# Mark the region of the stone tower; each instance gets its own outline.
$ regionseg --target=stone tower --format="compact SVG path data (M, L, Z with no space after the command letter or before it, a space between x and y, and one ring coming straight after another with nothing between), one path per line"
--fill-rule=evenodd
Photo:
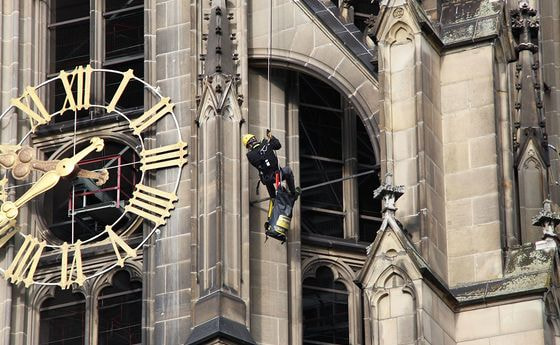
M36 85L78 65L124 71L131 69L159 93L171 97L181 134L189 144L189 164L183 168L176 207L168 221L124 267L92 277L84 286L63 290L53 287L21 287L0 280L0 343L5 344L246 344L278 345L291 344L443 345L560 344L558 277L558 216L560 168L560 3L548 0L133 0L10 0L0 3L0 103L4 109L30 85ZM267 201L256 170L248 164L240 138L249 132L263 139L268 128L283 146L276 153L280 166L290 166L304 193L296 204L286 244L266 238L262 228L267 216ZM115 143L115 155L125 156L136 150L127 127L107 121L114 113L79 112L76 123L58 121L28 137L40 158L60 157L71 133L103 135ZM51 206L39 198L21 211L18 221L23 232L51 242L63 224L52 224ZM26 134L28 123L22 114L2 121L1 144L17 144ZM133 118L154 106L142 86L123 96L128 100L119 110ZM108 247L99 244L84 248L84 272L90 272L110 262ZM91 84L99 100L116 91L119 81L101 77ZM146 135L147 145L167 140L173 123L164 122ZM54 250L39 264L36 275L49 280L59 256ZM49 110L58 106L60 89L42 89L39 93ZM13 258L20 243L11 240L0 251L2 269ZM152 186L167 186L176 176L168 173L148 178ZM146 228L138 225L124 237L134 243ZM18 197L18 188L7 197Z

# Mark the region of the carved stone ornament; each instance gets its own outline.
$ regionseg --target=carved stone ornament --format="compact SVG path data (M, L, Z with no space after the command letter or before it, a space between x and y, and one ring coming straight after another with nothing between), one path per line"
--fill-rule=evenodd
M393 17L398 19L402 17L403 17L404 13L404 9L401 7L397 7L399 8L394 9L393 13Z

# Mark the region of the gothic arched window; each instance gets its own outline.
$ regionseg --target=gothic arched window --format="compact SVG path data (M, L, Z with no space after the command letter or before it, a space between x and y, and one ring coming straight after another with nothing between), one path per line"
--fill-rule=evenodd
M303 320L303 344L349 344L349 293L343 283L335 280L333 272L331 269L325 266L320 266L316 271L315 277L309 277L304 280L303 285L302 298Z
M41 305L40 310L40 320L39 345L57 345L61 344L68 345L80 345L84 344L85 315L85 297L80 293L74 293L70 290L62 290L58 287L53 298L46 299Z
M302 234L317 234L343 238L352 238L370 242L374 240L374 235L380 224L380 203L372 197L374 189L380 185L377 173L378 168L373 147L365 127L348 100L332 87L312 77L300 74L299 83L299 142L301 187L305 189L301 198L301 218Z
M98 331L99 345L132 345L141 343L142 301L142 287L141 282L131 281L128 272L124 271L119 271L114 275L111 286L103 289L99 295L98 300L98 321L99 319Z

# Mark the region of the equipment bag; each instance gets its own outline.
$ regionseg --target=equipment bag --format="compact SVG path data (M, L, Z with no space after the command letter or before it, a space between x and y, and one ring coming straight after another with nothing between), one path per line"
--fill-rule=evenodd
M290 227L293 207L296 199L281 185L277 191L271 216L268 221L268 227L266 230L266 234L274 238L285 241L286 234Z

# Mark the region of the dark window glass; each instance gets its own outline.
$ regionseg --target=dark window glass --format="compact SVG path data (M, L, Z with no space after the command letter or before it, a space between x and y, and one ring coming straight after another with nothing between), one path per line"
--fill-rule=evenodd
M109 176L108 180L101 186L96 185L94 180L82 178L68 179L63 179L52 189L44 194L44 213L47 224L52 234L61 240L70 243L80 240L84 241L104 231L106 225L113 224L124 212L124 206L127 200L131 197L133 189L139 178L138 165L133 164L140 159L131 147L105 138L104 149L100 152L93 152L84 160L79 163L80 168L92 171L107 169ZM132 223L136 219L127 213L116 225L115 229L123 229ZM70 148L56 159L73 156L73 149ZM77 144L76 151L83 149L89 142ZM72 229L72 212L74 212L74 226ZM72 199L75 203L72 208Z
M344 217L343 215L311 210L302 206L301 215L302 232L310 234L317 234L342 238L344 234Z
M340 110L341 108L341 97L338 91L337 91L327 84L309 76L301 75L300 80L300 88L305 91L300 94L300 103L309 104L332 108Z
M300 108L300 154L305 155L319 156L329 158L342 160L342 112L336 111L331 111L303 105Z
M50 6L51 9L54 9L52 21L58 23L69 20L81 18L89 16L90 7L90 0L52 0Z
M143 0L107 0L106 3L105 11L107 12L120 10L132 7L138 6L142 6L143 4Z
M358 118L356 122L357 145L358 173L374 171L374 173L361 176L357 178L359 203L360 227L359 237L361 241L371 242L375 239L375 235L381 224L381 201L373 199L373 192L380 184L373 147L362 121Z
M105 49L106 53L106 59L108 60L125 56L138 55L142 55L144 50L143 39L143 8L137 8L139 9L111 14L105 16L106 22L106 45Z
M300 176L302 188L313 186L318 184L333 181L342 177L342 165L338 163L327 162L315 159L308 159L302 156L300 159ZM332 183L325 186L311 189L302 194L302 203L307 206L325 208L341 211L343 210L342 182Z
M333 274L330 268L324 267L320 267L316 273L316 277L305 279L303 283L302 297L303 311L303 344L349 344L348 307L348 293L344 285L340 282L335 282Z
M131 80L117 103L117 109L123 112L134 111L139 111L143 109L144 100L143 95L144 86L139 82ZM135 76L141 79L143 78L143 58L131 61L117 64L106 65L105 67L115 70L125 72L129 69L133 70ZM105 100L106 104L110 103L123 78L122 75L114 73L107 73L106 75Z
M51 73L57 73L61 70L71 70L76 66L89 64L90 58L90 43L89 34L90 26L89 19L78 22L55 26L50 29L51 40L54 44L54 51L53 62L51 69Z
M120 271L114 275L112 287L104 288L100 294L98 302L99 324L99 345L132 345L141 343L142 300L142 285L138 282L131 282L129 275L126 271Z
M71 290L62 290L58 287L54 297L48 299L41 305L40 312L40 326L39 345L80 345L84 344L85 315L85 300L83 295L76 293L72 293Z

